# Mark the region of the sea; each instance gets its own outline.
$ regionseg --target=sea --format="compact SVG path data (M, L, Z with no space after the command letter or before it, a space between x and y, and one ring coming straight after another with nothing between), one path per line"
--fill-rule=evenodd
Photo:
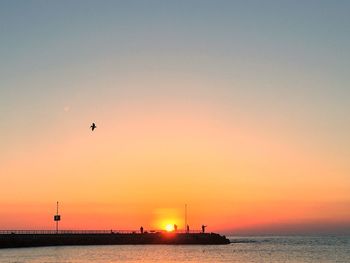
M277 236L270 237L266 236L260 236L258 237L229 237L232 243L228 245L119 245L97 246L73 246L51 247L25 248L0 249L0 263L90 263L88 262L101 263L132 262L203 262L231 262L235 263L258 262L294 262L320 263L329 262L337 262L350 263L350 237L348 236Z

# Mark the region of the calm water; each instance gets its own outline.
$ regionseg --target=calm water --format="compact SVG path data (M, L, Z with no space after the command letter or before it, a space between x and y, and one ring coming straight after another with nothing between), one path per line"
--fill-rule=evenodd
M111 246L86 246L29 248L13 249L0 249L0 263L68 263L105 262L109 263L120 262L229 262L313 262L317 263L328 262L350 262L350 237L243 237L241 238L234 237L230 238L233 243L229 245L212 246L192 245L133 245Z

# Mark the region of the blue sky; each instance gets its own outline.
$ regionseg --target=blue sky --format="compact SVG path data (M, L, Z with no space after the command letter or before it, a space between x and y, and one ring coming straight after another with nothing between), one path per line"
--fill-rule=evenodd
M181 99L214 101L230 108L236 105L239 109L257 115L264 111L267 118L271 115L281 114L287 118L295 118L305 122L324 122L330 137L341 137L343 142L349 128L349 73L349 3L345 1L307 1L303 2L287 1L81 1L2 1L0 10L1 38L0 50L1 98L1 110L2 126L14 126L17 119L30 119L40 111L48 112L53 107L63 107L67 104L79 104L93 100L106 106L106 97L114 94L118 101L126 96L161 97L177 97ZM202 78L204 82L212 82L208 87L198 85L190 88L179 86L175 89L163 84L151 87L134 86L128 89L118 86L111 88L103 81L117 81L126 77L137 78L138 74L158 77L165 75L171 79L184 78ZM86 78L96 82L96 86L85 85Z

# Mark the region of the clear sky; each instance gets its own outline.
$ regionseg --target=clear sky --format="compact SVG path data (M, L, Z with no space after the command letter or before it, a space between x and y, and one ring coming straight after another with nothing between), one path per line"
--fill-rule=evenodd
M183 206L188 203L188 221L192 229L208 224L208 230L237 233L287 233L350 232L350 1L193 1L23 1L0 1L0 229L52 228L56 201L61 201L62 229L135 229L142 225L146 228L164 228L165 224L175 223L183 229ZM94 120L98 127L93 133L88 128Z

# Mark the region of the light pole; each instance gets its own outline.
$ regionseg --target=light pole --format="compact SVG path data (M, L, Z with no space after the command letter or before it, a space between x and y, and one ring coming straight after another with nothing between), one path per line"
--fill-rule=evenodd
M185 204L185 232L188 233L187 217L187 204Z
M61 219L60 215L58 213L58 202L57 200L56 209L56 215L54 215L54 220L56 223L56 234L58 234L58 226L59 222Z

